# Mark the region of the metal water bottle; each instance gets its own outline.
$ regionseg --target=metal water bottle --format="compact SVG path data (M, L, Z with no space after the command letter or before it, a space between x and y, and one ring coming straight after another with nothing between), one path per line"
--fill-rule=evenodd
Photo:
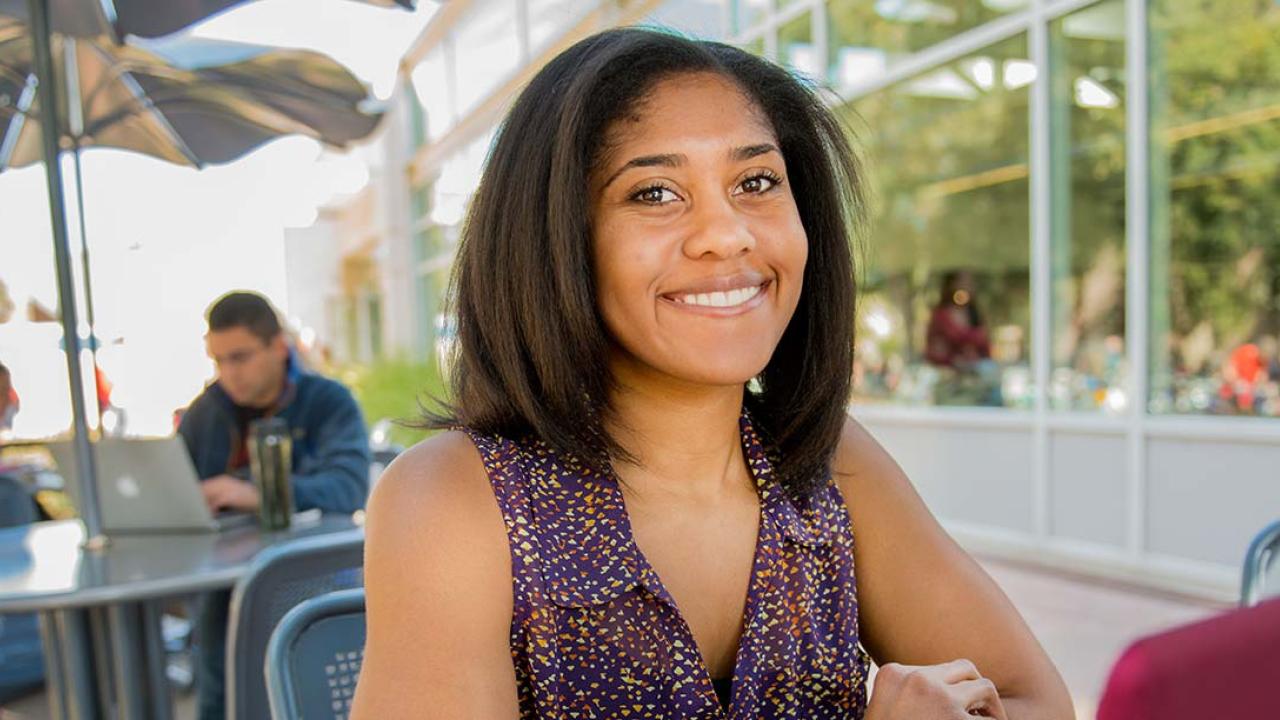
M281 418L268 418L254 421L249 424L248 442L251 476L260 494L259 523L264 530L282 530L290 527L293 505L290 479L291 471L291 437L288 424Z

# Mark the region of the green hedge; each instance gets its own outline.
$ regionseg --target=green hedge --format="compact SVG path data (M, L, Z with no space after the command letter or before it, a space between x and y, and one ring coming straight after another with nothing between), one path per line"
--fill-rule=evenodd
M404 359L384 359L370 363L347 366L339 370L338 376L352 391L370 428L381 419L391 419L394 423L391 433L392 441L407 447L430 435L428 431L413 426L420 416L422 404L430 404L431 398L440 399L445 397L445 383L436 363Z

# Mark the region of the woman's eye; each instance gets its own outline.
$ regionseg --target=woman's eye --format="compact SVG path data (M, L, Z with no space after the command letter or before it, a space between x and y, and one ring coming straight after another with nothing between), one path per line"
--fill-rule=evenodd
M762 174L750 177L743 180L739 187L741 191L750 194L761 194L771 190L779 184L779 179L771 176Z
M676 199L676 195L670 190L661 186L654 186L640 190L633 195L633 199L646 204L655 205L665 204Z

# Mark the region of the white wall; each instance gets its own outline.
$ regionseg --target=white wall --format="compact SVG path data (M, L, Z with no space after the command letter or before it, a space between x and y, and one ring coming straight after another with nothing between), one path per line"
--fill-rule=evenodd
M1238 594L1241 564L1252 535L1280 515L1280 432L1219 419L1145 419L1124 425L1100 418L1093 426L1078 417L1068 424L1030 413L962 409L855 407L853 413L898 461L937 517L969 549L1229 602Z

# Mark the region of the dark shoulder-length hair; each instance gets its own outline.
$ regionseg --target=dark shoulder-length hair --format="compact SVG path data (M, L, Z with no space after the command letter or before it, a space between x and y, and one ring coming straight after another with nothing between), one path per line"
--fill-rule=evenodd
M592 259L588 178L603 153L606 133L614 121L633 111L660 80L683 73L714 72L734 81L766 115L778 139L809 246L800 302L770 361L746 392L745 403L785 486L801 496L822 481L839 438L851 389L855 300L852 241L862 224L864 207L860 169L840 123L811 88L777 66L732 46L631 27L602 32L576 43L539 71L515 102L498 132L462 232L450 291L457 322L457 346L451 369L451 399L426 417L428 427L464 426L513 438L534 437L594 467L629 456L603 429L611 383L607 358L609 339L597 305Z

